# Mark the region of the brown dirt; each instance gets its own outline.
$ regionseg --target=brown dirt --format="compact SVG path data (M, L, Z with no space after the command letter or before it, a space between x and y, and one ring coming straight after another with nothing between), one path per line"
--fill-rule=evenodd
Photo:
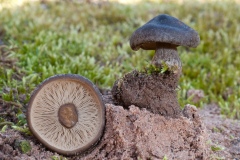
M212 157L218 157L224 159L239 160L240 158L240 120L236 120L228 119L220 115L220 108L216 105L207 105L204 109L199 111L200 115L202 116L203 122L205 125L207 129L209 136L210 139L212 143L212 146L218 146L222 148L222 150L214 152L214 156Z
M201 159L215 159L219 158L232 159L236 160L240 158L240 121L223 118L220 115L219 108L215 105L206 106L204 109L197 112L195 106L187 105L183 111L183 116L174 119L169 117L167 118L160 115L151 113L145 109L141 109L131 105L129 111L120 106L116 106L109 104L106 107L106 125L105 132L102 139L93 151L84 157L77 156L75 157L66 157L69 159L81 159L85 160L96 159L163 159L164 156L169 159L182 159L186 160ZM49 151L43 146L33 137L22 134L12 129L8 129L4 132L0 132L0 160L21 159L51 159L52 156L61 157L56 153ZM26 140L30 142L32 150L24 155L16 145L16 140ZM211 151L211 146L220 146L225 149L218 151Z
M160 114L166 116L173 117L177 117L181 113L177 98L177 91L176 91L178 84L179 75L172 73L159 74L159 73L154 74L154 73L150 74L142 73L137 71L133 71L125 75L123 78L116 81L112 89L112 94L114 98L118 102L116 103L123 106L126 108L131 105L135 105L141 108L145 108L154 113Z
M92 153L82 159L156 159L163 159L165 155L169 159L208 159L209 155L209 150L206 143L208 136L204 126L201 121L196 109L188 105L185 110L186 115L190 117L189 119L183 116L176 119L164 117L160 115L151 113L145 109L141 110L137 107L131 105L129 110L125 110L120 106L107 105L107 123L104 137L98 146Z
M25 160L40 159L44 160L45 159L51 159L49 158L55 154L51 152L46 150L45 147L40 144L36 139L31 136L28 136L20 134L18 131L11 129L6 130L8 131L1 133L0 131L0 160ZM21 150L16 144L17 140L18 142L20 140L28 140L26 141L30 142L31 148L32 148L30 152L25 154L21 152Z

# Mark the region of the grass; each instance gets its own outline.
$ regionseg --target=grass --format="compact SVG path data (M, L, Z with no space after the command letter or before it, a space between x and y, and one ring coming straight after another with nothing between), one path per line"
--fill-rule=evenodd
M110 89L116 79L121 77L126 73L135 69L141 70L150 63L154 51L146 51L140 50L135 52L130 49L129 42L129 38L135 29L142 25L155 16L161 13L165 13L178 18L188 25L197 30L201 38L201 44L196 48L191 48L179 47L178 49L183 65L183 75L181 78L178 92L181 106L191 102L186 97L187 90L192 89L200 89L205 92L206 98L200 104L194 104L199 107L209 103L216 103L222 108L222 114L228 117L240 119L240 58L239 54L240 50L239 44L240 38L240 14L238 14L240 5L239 2L231 1L210 1L206 2L196 1L186 1L182 3L175 1L142 2L126 5L113 2L97 3L67 2L63 1L42 3L38 2L24 3L20 6L13 5L9 5L10 1L6 0L1 0L0 15L1 22L0 29L0 42L4 44L0 46L0 98L1 102L15 109L17 122L21 121L25 122L22 117L18 117L17 113L24 112L31 93L35 87L45 79L56 74L70 73L85 76L101 88ZM0 118L0 123L5 122L4 118ZM25 126L21 122L18 126Z

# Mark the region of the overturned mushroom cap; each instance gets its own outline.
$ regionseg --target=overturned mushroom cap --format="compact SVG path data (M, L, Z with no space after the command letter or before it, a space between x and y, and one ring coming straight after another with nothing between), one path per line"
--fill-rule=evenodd
M130 39L130 45L133 50L137 50L140 48L147 50L155 50L156 48L156 43L169 43L178 46L195 47L200 43L200 39L198 33L194 30L182 22L177 19L166 14L162 14L154 18L141 27L136 30L132 35Z
M28 124L34 136L49 149L64 155L77 155L92 149L94 145L98 142L102 135L105 123L105 107L102 101L101 95L98 89L87 79L81 76L69 74L59 75L51 77L40 84L33 93L30 99L27 116Z

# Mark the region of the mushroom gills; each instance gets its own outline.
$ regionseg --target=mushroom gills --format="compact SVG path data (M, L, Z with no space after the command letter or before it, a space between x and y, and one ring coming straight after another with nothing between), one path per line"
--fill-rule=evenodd
M72 155L82 154L93 149L93 148L101 138L105 124L105 107L99 90L92 82L82 76L70 74L64 74L62 75L58 75L48 78L37 87L31 96L28 106L28 124L31 131L36 138L47 147L53 151L67 156Z

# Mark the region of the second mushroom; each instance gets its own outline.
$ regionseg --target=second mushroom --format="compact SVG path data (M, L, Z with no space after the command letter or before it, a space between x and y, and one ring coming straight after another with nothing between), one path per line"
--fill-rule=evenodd
M176 90L178 85L179 78L182 71L182 67L180 59L177 52L177 46L195 47L201 42L198 33L194 30L179 20L166 14L162 14L157 16L135 31L130 38L130 45L133 50L137 50L141 48L145 50L155 50L155 54L152 60L152 66L160 70L166 65L169 71L162 73L158 72L158 73L147 74L142 72L134 71L125 75L124 77L116 81L113 87L112 92L113 96L117 103L127 107L131 105L135 105L141 108L146 108L153 112L168 116L175 117L181 113L180 107L178 103Z

